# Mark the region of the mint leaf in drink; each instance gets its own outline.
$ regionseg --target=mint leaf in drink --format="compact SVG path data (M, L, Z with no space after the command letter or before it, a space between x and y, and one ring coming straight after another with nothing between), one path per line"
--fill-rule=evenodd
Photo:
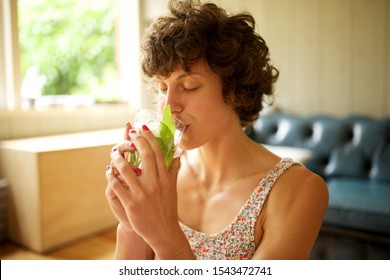
M175 126L174 121L172 117L170 105L168 104L164 109L160 126L156 136L162 150L165 162L167 167L169 168L172 162L175 150L174 144Z

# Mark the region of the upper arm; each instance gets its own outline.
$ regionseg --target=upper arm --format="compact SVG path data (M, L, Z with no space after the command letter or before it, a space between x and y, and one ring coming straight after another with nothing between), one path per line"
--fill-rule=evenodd
M280 178L273 188L262 211L262 219L260 220L263 234L253 259L307 259L318 234L328 203L328 193L327 188L323 179L313 173L302 167L294 167L292 172L288 172Z

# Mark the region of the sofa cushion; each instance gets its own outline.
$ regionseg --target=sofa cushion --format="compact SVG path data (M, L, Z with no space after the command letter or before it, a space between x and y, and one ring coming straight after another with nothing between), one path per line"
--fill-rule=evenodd
M377 150L375 151L373 159L373 165L370 176L372 179L377 180L390 182L390 143L383 143L383 144L379 146Z
M366 158L371 158L375 150L387 137L388 131L387 124L388 120L384 119L373 119L367 116L357 115L353 115L340 120L346 132L346 137L341 144L352 144L356 146L360 147L363 154Z
M352 143L348 143L350 144L341 145L333 150L330 155L329 162L325 169L324 175L329 178L330 177L339 177L343 176L359 178L366 178L368 170L365 157L362 150L360 146L353 145Z
M390 188L388 184L378 181L369 181L362 179L357 179L351 178L335 178L328 180L327 184L329 191L329 203L324 222L325 224L383 233L390 234Z

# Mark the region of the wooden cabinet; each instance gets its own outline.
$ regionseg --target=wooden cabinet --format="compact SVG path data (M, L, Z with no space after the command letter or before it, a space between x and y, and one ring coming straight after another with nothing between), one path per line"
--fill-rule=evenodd
M116 221L105 198L106 181L105 176L105 167L110 161L109 153L113 145L120 141L122 136L122 130L107 130L103 131L4 141L0 143L0 175L8 180L9 184L8 231L8 238L38 252L45 252L116 225Z

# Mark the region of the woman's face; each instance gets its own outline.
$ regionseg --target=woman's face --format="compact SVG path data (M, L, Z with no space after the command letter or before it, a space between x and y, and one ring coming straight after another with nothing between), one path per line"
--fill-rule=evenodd
M238 118L234 110L224 102L222 91L222 85L220 76L211 70L207 63L202 60L192 65L189 72L186 72L179 66L174 69L169 77L165 77L157 76L155 80L159 89L159 107L161 111L168 104L170 104L172 113L176 117L181 120L186 124L186 129L181 142L180 147L185 150L197 148L211 141L216 140L224 133L229 125Z

